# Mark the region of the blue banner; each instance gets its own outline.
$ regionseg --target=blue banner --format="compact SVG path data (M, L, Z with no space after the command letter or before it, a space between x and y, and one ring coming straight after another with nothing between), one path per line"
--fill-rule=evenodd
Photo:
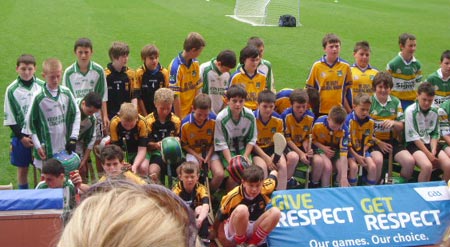
M426 183L419 183L341 188L278 191L273 194L270 207L275 206L281 210L281 217L277 226L268 237L268 243L270 247L294 247L302 246L317 247L390 246L416 246L440 243L447 229L450 225L450 196L449 187L443 182L430 182Z

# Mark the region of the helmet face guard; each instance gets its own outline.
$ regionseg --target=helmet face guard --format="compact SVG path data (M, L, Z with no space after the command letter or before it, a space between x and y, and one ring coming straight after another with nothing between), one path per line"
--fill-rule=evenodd
M176 166L180 164L183 161L184 157L182 150L181 145L178 140L174 137L167 137L162 140L161 145L161 155L163 160L167 165Z
M243 172L245 168L250 167L250 163L245 157L241 155L238 155L233 157L230 161L230 163L227 168L229 173L231 177L236 183L240 184L243 176Z
M70 153L72 154L68 154L66 150L64 150L60 152L54 155L53 154L53 158L59 161L63 166L65 170L65 175L68 176L70 172L78 169L81 162L81 160L77 153L75 152Z

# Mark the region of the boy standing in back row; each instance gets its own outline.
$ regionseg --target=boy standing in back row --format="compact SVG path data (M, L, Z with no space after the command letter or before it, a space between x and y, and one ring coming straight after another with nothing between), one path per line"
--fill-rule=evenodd
M202 86L200 79L199 61L196 58L200 55L206 45L204 38L199 33L191 32L184 42L183 51L179 53L177 57L173 59L168 67L170 77L169 78L169 88L175 92L175 99L173 104L174 112L180 119L184 119L191 111L191 107L195 98Z
M107 116L107 106L106 104L108 100L106 78L102 66L90 60L93 53L93 46L91 40L87 38L80 38L75 43L74 48L74 52L77 57L77 61L66 69L63 76L62 85L68 87L73 94L78 104L89 92L94 91L102 96L102 104L101 117L103 122L104 128L109 128L109 120ZM101 136L101 131L96 133Z
M138 106L139 112L142 116L146 116L156 110L154 102L154 98L156 90L163 87L168 87L169 81L169 73L167 69L161 66L159 59L160 54L159 50L156 46L152 44L148 44L142 48L141 53L141 58L143 62L142 66L137 69L136 71L135 88L133 88L133 98L132 103Z
M401 100L402 108L406 109L409 105L413 104L416 97L416 93L415 89L422 80L422 75L421 64L414 56L416 49L416 37L413 35L408 33L404 33L399 36L398 44L399 43L400 50L399 54L390 61L387 65L387 70L392 76L394 85L391 94L397 97Z
M307 87L315 88L319 91L320 97L319 116L328 114L331 108L336 105L344 107L347 113L351 113L351 103L347 99L352 99L351 95L346 95L352 90L348 90L352 87L352 75L350 65L345 61L339 57L341 46L341 42L338 36L334 34L326 34L322 41L323 48L326 54L318 61L315 62L312 67L306 83Z
M131 102L131 97L132 89L134 85L135 75L135 71L131 69L127 66L129 53L130 51L129 47L126 43L120 42L113 42L109 50L109 54L110 62L105 70L105 74L107 82L107 87L108 95L111 100L107 101L107 108L108 118L111 120L119 111L122 104L126 102Z
M208 62L201 64L200 67L201 79L203 86L202 92L208 95L211 99L212 104L211 109L212 112L217 115L226 105L223 99L225 95L225 92L229 85L230 72L236 65L236 56L234 52L230 50L224 50L219 53L217 57Z
M31 103L26 119L26 126L22 133L27 135L31 135L35 149L34 158L34 164L37 168L42 169L42 161L53 157L53 155L65 150L70 154L75 151L80 125L80 113L79 108L72 94L68 88L59 85L62 73L62 64L57 58L49 58L43 62L43 71L42 75L45 80L45 84L41 93L35 95Z
M33 143L30 136L22 134L21 131L25 124L25 118L34 93L36 94L42 91L42 86L44 82L35 77L36 67L36 62L34 56L26 54L22 54L17 60L16 67L16 71L19 77L8 86L5 93L4 110L5 116L4 121L4 125L10 127L12 131L11 148L10 156L12 165L17 166L18 170L17 173L18 189L28 189L28 181L27 177L28 173L28 167L32 162L32 151Z

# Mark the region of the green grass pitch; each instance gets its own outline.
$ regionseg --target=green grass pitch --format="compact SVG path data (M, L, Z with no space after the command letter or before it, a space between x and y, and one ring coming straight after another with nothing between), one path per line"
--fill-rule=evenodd
M324 34L332 32L338 34L342 41L341 57L353 63L352 51L354 43L361 40L368 40L372 48L371 64L379 69L384 69L387 62L399 52L397 38L400 33L409 32L416 35L418 46L416 56L423 64L424 76L438 69L440 53L449 48L450 32L450 3L446 0L341 0L337 3L332 0L301 0L301 20L303 26L295 28L263 27L254 27L225 16L233 13L234 1L228 0L167 0L163 1L149 0L122 1L112 0L77 0L71 1L55 0L51 1L39 0L3 0L0 4L0 80L2 84L0 88L0 101L3 102L4 92L8 84L17 76L15 72L15 61L21 53L30 53L36 56L38 63L37 76L41 74L41 62L48 57L56 57L62 60L64 67L74 62L73 43L78 37L89 37L94 42L94 53L93 60L105 66L108 61L107 51L112 41L122 41L128 43L131 49L129 64L133 69L140 65L140 50L145 44L154 43L160 48L162 65L167 66L170 61L182 48L184 38L191 31L199 32L206 38L207 45L199 60L204 63L224 49L231 49L238 53L245 45L247 39L251 36L261 36L266 44L265 58L272 61L277 88L290 87L303 87L311 64L323 54L321 40ZM9 164L9 129L3 126L0 135L0 184L16 183L16 169Z

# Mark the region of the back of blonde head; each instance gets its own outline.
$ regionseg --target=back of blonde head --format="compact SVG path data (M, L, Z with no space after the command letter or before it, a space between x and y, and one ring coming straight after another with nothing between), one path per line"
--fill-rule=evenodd
M74 246L81 247L117 247L122 246L133 247L194 246L191 236L196 235L196 231L192 228L190 211L164 188L156 185L145 186L141 187L120 181L119 185L109 181L108 189L101 188L85 199L75 211L71 219L65 228L58 245L60 247Z

